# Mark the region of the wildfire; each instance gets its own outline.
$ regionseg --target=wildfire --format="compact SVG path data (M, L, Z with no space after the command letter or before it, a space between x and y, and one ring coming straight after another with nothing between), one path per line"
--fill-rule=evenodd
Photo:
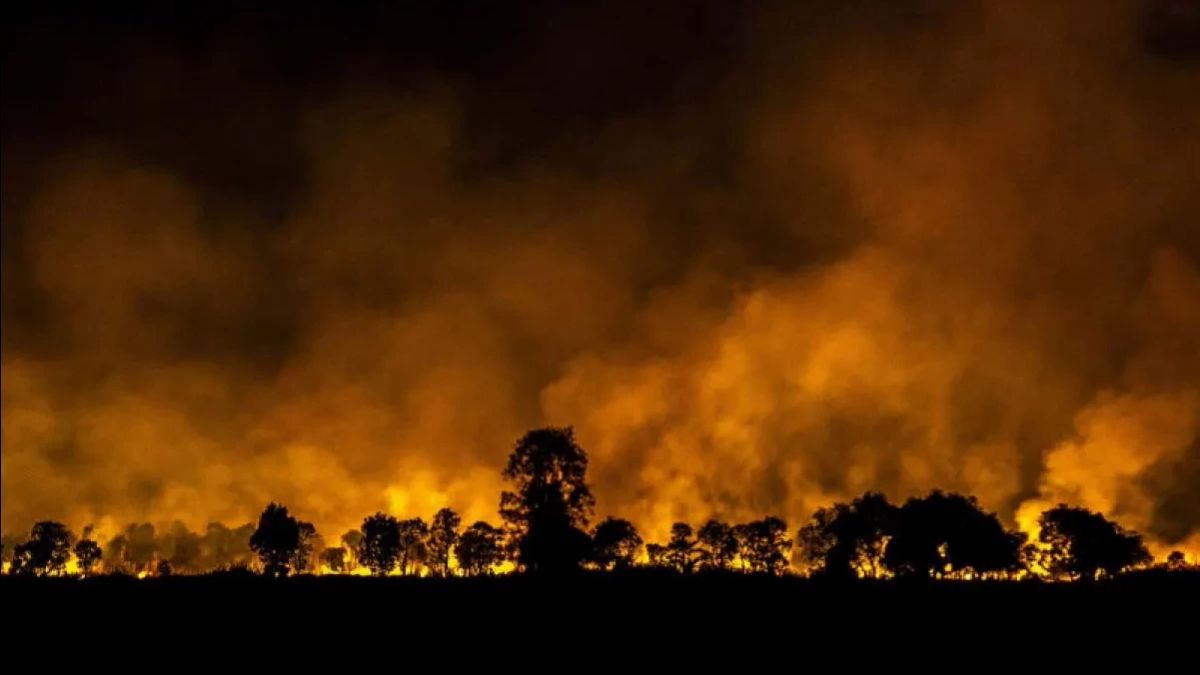
M130 60L122 38L96 59L122 67L113 95L96 98L92 57L67 59L45 87L32 51L11 58L15 93L6 92L5 193L0 417L0 524L9 536L44 518L94 529L102 547L123 535L121 561L99 565L152 576L161 557L185 572L256 565L241 530L270 499L286 503L314 525L327 548L375 512L425 519L450 506L467 522L496 522L501 464L522 429L571 423L587 453L597 513L629 519L647 541L664 542L675 522L746 522L776 514L793 534L818 508L874 490L900 501L938 488L971 495L1039 550L1037 514L1060 502L1087 507L1140 532L1159 561L1175 549L1200 562L1200 515L1194 485L1200 460L1200 207L1195 63L1155 52L1143 20L1079 3L998 3L936 3L898 26L867 6L784 19L730 2L752 31L720 69L657 37L618 51L664 68L610 68L603 54L497 60L498 82L534 82L529 110L457 76L411 92L363 79L290 99L258 76L293 60L259 55L236 73L204 70L243 58ZM221 116L183 114L196 127L165 140L146 115L181 120L170 101L205 102L205 92L146 99L144 82L206 85ZM595 114L565 114L577 98L554 89L579 81L611 87ZM233 129L272 129L275 146L252 147ZM266 97L242 112L271 117L235 124L243 90ZM562 78L552 68L578 61L598 78ZM653 78L676 58L686 86ZM13 49L56 44L57 35L34 33ZM263 157L286 158L277 174L262 167ZM47 90L64 107L42 114ZM885 575L868 557L859 573Z

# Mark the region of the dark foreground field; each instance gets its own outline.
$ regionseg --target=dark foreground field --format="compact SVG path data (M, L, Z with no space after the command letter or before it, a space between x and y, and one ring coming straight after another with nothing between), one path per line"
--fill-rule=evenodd
M44 634L48 629L87 626L90 638L137 639L156 646L172 642L259 645L310 640L326 649L348 644L362 649L379 639L393 648L454 644L468 650L499 644L546 653L558 650L607 656L624 649L652 658L728 658L753 646L743 657L791 654L802 645L834 658L880 658L881 652L910 660L936 643L940 654L975 652L987 645L1001 658L1012 658L1017 650L1084 650L1088 654L1129 655L1136 645L1154 645L1164 657L1172 647L1184 649L1194 658L1200 603L1200 572L1146 572L1102 583L1071 584L954 582L833 584L799 578L766 578L741 575L687 576L641 571L623 575L586 574L561 580L516 576L470 579L310 577L276 580L236 573L140 580L124 577L101 577L87 580L4 578L0 581L5 636L9 642Z

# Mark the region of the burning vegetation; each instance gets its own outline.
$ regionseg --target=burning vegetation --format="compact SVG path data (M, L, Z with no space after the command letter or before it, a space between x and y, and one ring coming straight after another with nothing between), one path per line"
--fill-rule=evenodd
M133 524L101 546L87 527L78 541L66 526L49 520L35 524L27 540L5 539L7 574L38 576L133 574L139 578L243 569L272 577L312 574L352 574L454 577L503 574L515 571L556 576L583 569L618 571L644 566L673 570L679 574L732 572L774 576L798 573L826 579L883 578L1017 580L1031 578L1066 581L1108 578L1152 566L1152 558L1140 536L1089 510L1060 504L1040 514L1035 535L1006 529L996 516L981 509L974 498L938 491L894 505L878 492L820 509L792 536L785 521L773 516L734 525L710 518L696 530L688 523L674 523L667 542L645 544L632 522L609 516L588 530L595 503L585 477L589 460L569 427L532 430L517 442L503 474L514 488L501 494L500 527L481 521L462 529L460 516L448 507L438 511L428 524L419 517L402 520L382 512L369 516L330 545L311 524L294 517L285 506L271 502L254 523L232 530L215 523L201 536L178 524L159 534L151 524ZM1196 568L1177 550L1156 565L1173 571Z
M6 570L43 574L189 575L239 567L276 574L482 575L509 570L640 567L877 577L1086 578L1154 564L1195 565L1200 554L1200 12L1188 1L890 0L515 2L335 2L75 3L21 3L4 19L0 224L0 518ZM548 515L534 467L505 457L522 431L570 425L588 452L589 474L565 455L553 481L572 486Z

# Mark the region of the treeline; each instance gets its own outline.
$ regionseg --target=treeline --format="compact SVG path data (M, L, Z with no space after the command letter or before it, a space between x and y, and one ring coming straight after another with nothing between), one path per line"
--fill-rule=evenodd
M1040 514L1038 540L1004 527L996 515L983 510L973 497L937 491L895 505L876 492L819 510L793 534L785 520L773 516L737 525L712 519L698 525L675 523L666 542L645 543L632 522L610 516L589 528L595 501L586 482L587 457L569 427L532 430L518 441L502 473L512 488L501 494L498 526L481 520L464 528L459 514L446 507L428 521L375 513L334 542L326 542L312 524L298 519L283 505L269 503L256 523L232 529L213 522L201 535L177 523L161 533L148 523L132 525L101 546L87 529L78 540L65 525L50 521L36 523L26 540L5 538L3 550L10 574L43 576L69 573L192 574L225 569L254 570L273 577L314 572L345 573L364 568L374 575L480 576L509 568L536 573L565 573L582 568L609 571L647 565L683 573L736 572L781 575L794 570L829 578L889 578L1016 579L1034 576L1066 580L1103 578L1152 565L1152 559L1140 535L1086 509L1060 505ZM1190 567L1178 550L1162 566L1171 570Z

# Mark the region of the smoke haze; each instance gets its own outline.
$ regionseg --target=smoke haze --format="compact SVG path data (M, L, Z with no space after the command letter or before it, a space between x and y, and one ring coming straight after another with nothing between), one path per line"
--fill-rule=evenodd
M672 521L783 515L795 526L819 506L875 489L897 499L938 488L969 492L1012 524L1059 500L1089 507L1144 533L1158 550L1200 548L1200 15L1187 2L906 2L409 4L243 11L223 5L89 17L53 4L6 18L3 115L2 526L7 533L48 517L113 536L135 521L244 524L273 499L316 525L329 541L376 510L427 518L447 504L470 521L495 518L503 459L526 428L571 424L589 455L598 511L631 519L651 537L663 537Z

